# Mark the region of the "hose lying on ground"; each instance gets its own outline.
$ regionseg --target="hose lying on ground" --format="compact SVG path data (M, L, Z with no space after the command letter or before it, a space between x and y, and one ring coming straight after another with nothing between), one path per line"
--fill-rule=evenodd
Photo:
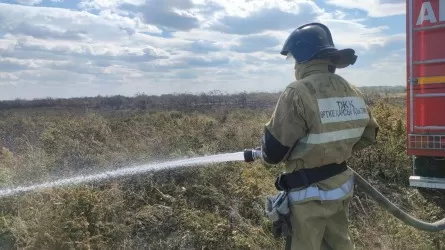
M432 223L425 222L413 217L406 213L389 200L382 194L377 190L355 171L349 168L354 174L354 179L357 185L364 190L364 192L373 198L377 202L386 209L386 210L406 224L420 230L434 232L440 231L445 229L445 218Z

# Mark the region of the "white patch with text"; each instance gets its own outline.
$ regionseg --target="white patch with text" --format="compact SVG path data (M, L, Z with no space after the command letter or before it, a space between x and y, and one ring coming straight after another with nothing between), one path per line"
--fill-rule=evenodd
M318 103L320 119L323 124L327 123L347 121L357 120L364 119L368 119L369 117L367 110L366 105L363 99L359 97L337 97L335 98L318 99Z

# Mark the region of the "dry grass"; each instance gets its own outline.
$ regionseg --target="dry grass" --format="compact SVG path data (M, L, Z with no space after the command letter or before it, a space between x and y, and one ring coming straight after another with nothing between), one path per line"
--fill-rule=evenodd
M272 184L280 168L267 168L261 164L225 163L205 167L153 173L92 185L50 190L2 199L0 205L0 245L2 249L281 249L283 242L274 240L270 232L270 224L262 215L265 195L276 193ZM46 180L51 176L67 176L80 172L119 167L131 163L223 152L235 152L258 145L263 126L273 110L243 109L226 110L222 109L196 112L155 111L132 111L107 113L60 110L31 110L0 114L0 186ZM407 181L411 170L409 157L405 154L404 107L381 102L373 105L373 110L382 127L378 145L359 153L350 160L350 165L374 184L394 201L413 215L429 221L445 216L444 211L426 201L415 189L408 187ZM358 249L445 249L444 233L424 233L404 225L384 211L358 189L352 204L351 230Z

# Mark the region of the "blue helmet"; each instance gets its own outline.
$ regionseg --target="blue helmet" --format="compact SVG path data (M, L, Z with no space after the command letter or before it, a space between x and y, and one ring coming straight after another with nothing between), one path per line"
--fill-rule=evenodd
M340 68L350 65L355 63L357 57L354 50L350 49L338 50L335 46L329 29L324 25L320 23L309 23L299 27L290 34L285 43L280 53L281 55L292 56L298 64L304 63L316 59L325 59L329 58Z

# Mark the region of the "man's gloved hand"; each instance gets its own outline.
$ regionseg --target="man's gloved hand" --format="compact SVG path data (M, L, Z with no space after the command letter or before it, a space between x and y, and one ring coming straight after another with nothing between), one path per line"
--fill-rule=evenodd
M290 215L291 211L289 205L288 194L284 192L280 192L277 196L270 196L266 197L265 209L265 213L266 217L272 221L272 232L275 238L287 237L292 235L292 226L290 222Z

